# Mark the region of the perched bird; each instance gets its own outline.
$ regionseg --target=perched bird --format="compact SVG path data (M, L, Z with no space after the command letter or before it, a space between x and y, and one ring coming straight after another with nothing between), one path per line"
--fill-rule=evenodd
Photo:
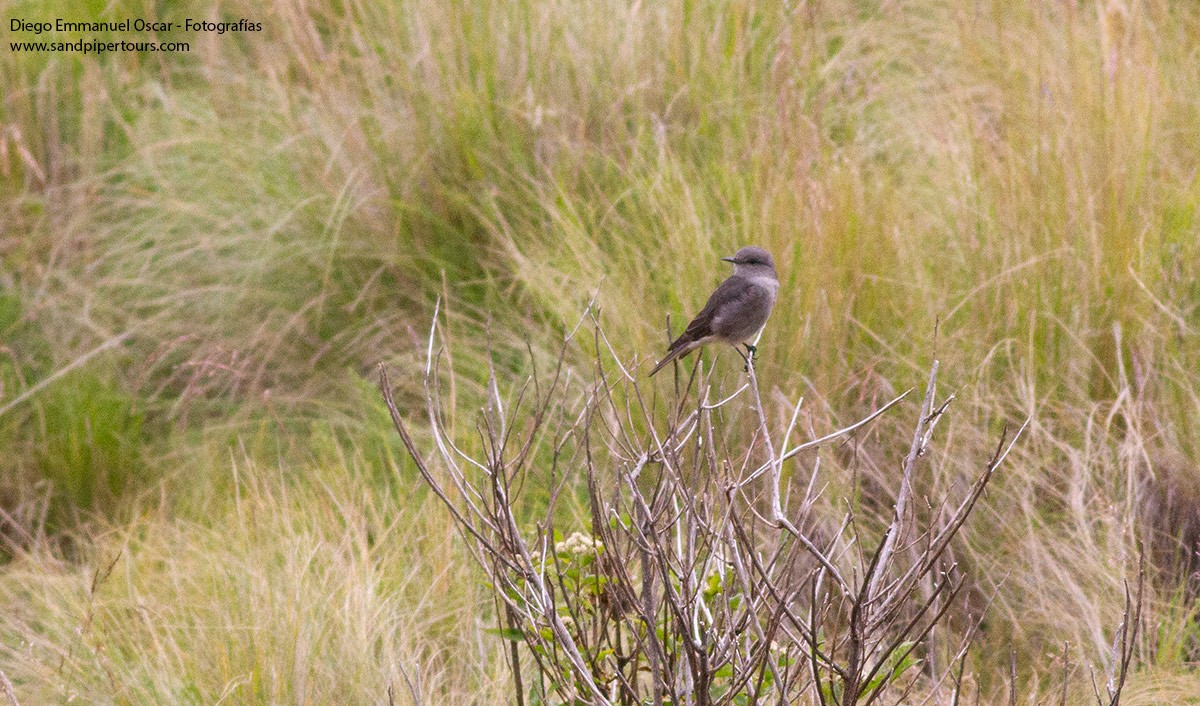
M721 341L734 345L743 344L752 358L756 348L748 343L764 325L776 300L779 283L771 255L761 247L749 246L741 248L733 257L721 258L734 264L734 273L717 287L702 310L688 325L684 332L670 344L665 355L650 372L651 377L670 362L711 341Z

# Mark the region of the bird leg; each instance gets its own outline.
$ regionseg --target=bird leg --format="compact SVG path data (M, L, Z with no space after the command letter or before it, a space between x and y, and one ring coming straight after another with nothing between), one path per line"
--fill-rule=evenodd
M745 364L744 368L744 372L748 372L751 364L755 357L757 349L755 345L744 343L740 344L745 347L747 352L747 355L742 355L741 350L735 347L735 349L743 358Z
M736 347L733 349L743 358L744 364L744 372L749 372L750 365L754 358L756 351L756 347L750 344L743 343L739 344L745 347L748 353L743 354L740 348Z

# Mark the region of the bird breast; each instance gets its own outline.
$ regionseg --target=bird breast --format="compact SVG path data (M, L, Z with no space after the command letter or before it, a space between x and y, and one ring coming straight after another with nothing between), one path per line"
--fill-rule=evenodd
M748 278L750 283L763 288L769 290L772 296L776 294L779 287L779 283L776 277L769 275L759 275Z

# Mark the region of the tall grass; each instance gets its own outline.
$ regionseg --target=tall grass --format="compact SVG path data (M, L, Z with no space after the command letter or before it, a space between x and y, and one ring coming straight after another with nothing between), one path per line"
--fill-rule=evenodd
M525 2L196 2L8 3L0 15L33 18L255 18L261 35L192 35L189 54L42 55L0 52L0 436L2 536L0 666L27 702L58 701L75 692L104 703L357 700L407 699L400 663L439 701L496 700L499 648L481 630L489 614L454 554L449 525L407 492L412 470L392 469L396 449L363 376L380 359L413 366L437 296L454 334L456 423L467 435L486 375L483 338L490 334L504 376L525 376L524 339L543 361L595 291L607 333L623 359L652 360L665 344L667 313L676 331L725 272L717 257L752 242L775 253L784 288L760 349L759 373L775 415L804 394L800 428L819 432L918 381L936 345L944 383L958 389L955 446L984 460L1001 425L1032 415L1033 425L979 512L992 514L956 551L979 586L973 604L990 612L972 669L992 693L1003 692L1010 644L1032 679L1023 692L1051 695L1063 652L1103 673L1139 541L1154 559L1141 671L1130 685L1131 702L1195 688L1193 560L1200 450L1200 220L1200 8L1163 0L1091 2ZM848 447L821 457L837 473L824 501L885 504L896 470ZM962 483L978 469L934 456L923 481L931 494ZM403 578L418 566L422 576L455 577L445 594ZM735 384L741 361L714 351L725 386Z

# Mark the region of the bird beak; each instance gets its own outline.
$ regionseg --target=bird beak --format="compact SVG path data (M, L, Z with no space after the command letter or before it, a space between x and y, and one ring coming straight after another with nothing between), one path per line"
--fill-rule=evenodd
M724 257L720 260L736 264L737 260L733 257Z

